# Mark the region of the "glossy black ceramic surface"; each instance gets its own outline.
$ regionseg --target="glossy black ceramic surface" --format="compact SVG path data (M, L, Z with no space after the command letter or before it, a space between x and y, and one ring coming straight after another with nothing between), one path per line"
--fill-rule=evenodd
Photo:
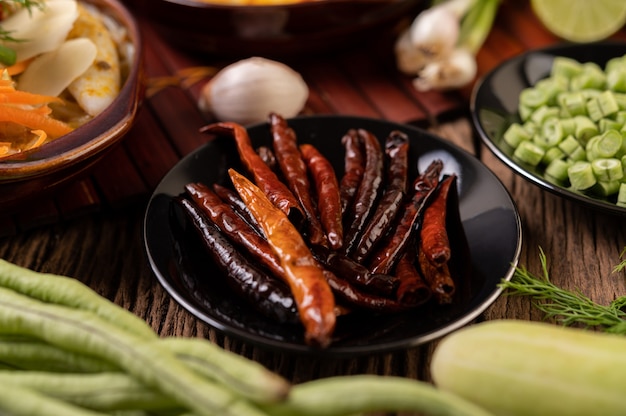
M548 191L571 200L602 211L622 215L626 214L626 209L615 205L614 201L591 196L574 190L546 179L537 169L524 165L513 159L512 154L513 150L503 141L502 136L507 127L512 123L520 120L518 113L518 99L521 91L549 75L554 57L559 56L569 57L582 62L594 62L603 67L610 58L626 55L626 42L602 42L593 44L564 44L537 50L532 50L507 60L492 70L477 83L472 94L470 105L473 123L484 144L499 158L514 171L529 181Z
M383 140L394 128L410 135L412 174L423 170L435 157L443 160L446 172L458 174L459 210L470 251L471 265L463 271L469 275L460 285L460 296L454 305L424 307L411 312L388 315L357 313L339 317L332 345L324 351L313 350L304 344L302 327L275 323L261 316L227 289L223 283L223 277L207 257L193 232L180 225L173 199L183 192L184 185L193 181L227 184L227 167L241 168L232 139L222 137L209 142L186 157L167 174L154 192L145 213L144 232L145 247L151 265L159 281L177 302L198 318L228 335L268 348L301 353L319 353L331 356L348 356L389 351L418 345L438 338L470 322L495 301L501 291L497 286L502 279L510 279L519 258L522 238L520 220L516 207L503 185L478 159L450 143L414 127L366 118L337 116L310 116L287 120L301 142L315 144L333 164L339 178L343 173L344 150L340 138L351 128L366 128ZM271 144L269 126L264 123L250 127L249 132L254 146Z

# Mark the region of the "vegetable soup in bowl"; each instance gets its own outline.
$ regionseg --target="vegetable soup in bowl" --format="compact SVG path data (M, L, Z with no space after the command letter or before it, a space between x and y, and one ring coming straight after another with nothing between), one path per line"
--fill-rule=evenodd
M11 31L12 39L0 40L1 63L0 92L3 96L0 113L0 211L13 211L32 197L48 193L77 178L102 157L122 139L134 121L143 92L141 80L141 43L139 30L131 14L118 0L43 0L28 9L14 8L0 20L0 28ZM45 35L40 28L48 28Z

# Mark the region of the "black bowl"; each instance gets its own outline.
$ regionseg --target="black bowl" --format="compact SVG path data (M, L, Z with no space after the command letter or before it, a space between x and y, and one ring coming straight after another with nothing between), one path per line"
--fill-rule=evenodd
M613 201L576 191L547 179L540 170L520 163L512 157L513 149L505 143L502 137L504 132L511 123L520 121L518 114L518 100L521 91L549 75L554 57L559 56L569 57L581 62L595 62L602 67L612 58L626 54L626 42L601 42L590 44L562 44L526 52L504 62L495 68L478 81L472 93L470 106L473 124L483 142L497 157L518 174L532 183L557 195L603 212L621 215L626 214L626 208L617 206Z
M296 132L299 142L314 144L332 162L338 176L343 172L343 148L340 138L352 127L366 128L382 140L395 128L410 135L411 172L422 171L435 158L442 159L447 173L455 172L458 176L460 213L470 252L471 262L468 279L463 282L464 291L459 301L452 305L420 309L392 315L355 314L339 317L331 347L324 350L312 349L304 343L302 327L279 324L261 316L221 284L220 273L208 258L193 233L182 232L172 219L173 199L182 193L186 184L193 181L225 184L228 179L227 168L241 166L232 140L222 138L209 142L186 157L169 172L155 190L147 208L144 221L144 243L151 266L161 284L179 303L198 318L227 334L264 347L285 351L343 356L381 352L414 346L436 339L470 322L488 307L502 293L498 285L502 279L510 279L518 260L521 246L521 227L518 212L507 191L495 176L476 158L450 143L418 128L375 119L341 116L309 116L287 120ZM249 133L254 145L271 144L269 126L264 123L249 128Z

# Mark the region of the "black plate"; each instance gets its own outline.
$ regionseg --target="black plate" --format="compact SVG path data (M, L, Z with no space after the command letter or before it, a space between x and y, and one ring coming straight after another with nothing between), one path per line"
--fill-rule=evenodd
M435 158L442 158L447 172L455 172L458 176L461 218L471 254L471 276L466 283L469 289L454 306L425 308L411 312L383 316L354 314L339 318L332 345L321 353L342 356L389 351L418 345L438 338L470 322L489 306L501 292L497 286L501 279L510 279L518 260L521 247L521 225L516 206L499 180L473 156L459 148L420 129L384 121L355 117L333 116L310 116L288 120L301 143L309 142L317 146L332 162L339 177L343 172L343 148L340 138L352 127L366 128L383 140L390 131L397 129L407 133L411 140L412 171L422 170ZM306 346L303 340L303 330L298 326L280 325L260 316L220 284L220 274L206 257L194 236L180 230L175 221L171 221L173 198L183 192L184 185L192 181L227 183L227 168L241 166L232 139L220 138L206 144L186 157L167 174L155 191L148 205L144 225L145 247L152 267L161 284L178 302L195 316L224 333L261 346L286 351L305 353L321 352ZM254 145L272 144L267 123L250 127L249 132Z
M602 42L593 44L564 44L526 52L504 62L492 70L477 83L473 91L470 104L473 123L482 140L491 151L507 165L527 180L540 187L555 194L602 211L622 215L626 214L626 208L617 206L613 201L594 197L568 188L549 181L536 169L519 163L512 158L512 150L502 139L503 133L510 124L521 119L517 115L519 94L523 89L535 84L539 80L548 76L555 56L569 57L582 62L595 62L603 67L612 58L626 54L626 42Z

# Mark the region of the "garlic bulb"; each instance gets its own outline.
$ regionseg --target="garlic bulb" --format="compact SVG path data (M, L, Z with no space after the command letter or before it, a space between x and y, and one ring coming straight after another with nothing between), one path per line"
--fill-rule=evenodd
M275 61L259 57L252 57L234 63L222 69L203 87L198 104L201 110L209 113L218 120L235 122L243 125L265 121L271 112L275 112L287 118L295 116L303 109L309 94L309 90L301 75L286 65Z
M476 75L477 71L477 64L474 56L470 51L465 48L458 48L441 60L432 62L428 64L418 73L418 77L414 79L413 84L418 91L427 91L433 89L437 89L442 90L460 88L472 81Z

